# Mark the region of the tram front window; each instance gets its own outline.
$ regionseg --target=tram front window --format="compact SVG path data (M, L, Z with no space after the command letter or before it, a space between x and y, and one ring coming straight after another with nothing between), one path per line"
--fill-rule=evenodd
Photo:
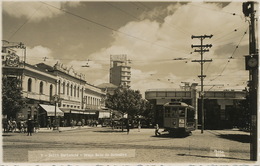
M185 108L179 108L179 117L185 117Z
M174 108L173 106L172 111L172 117L178 117L178 113L177 108Z
M170 107L165 107L165 113L164 117L170 117Z

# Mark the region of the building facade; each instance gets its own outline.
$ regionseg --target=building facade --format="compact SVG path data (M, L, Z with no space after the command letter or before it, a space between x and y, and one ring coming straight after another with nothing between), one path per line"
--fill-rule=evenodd
M76 122L89 119L97 119L99 113L105 105L104 100L106 94L99 88L86 82L84 74L76 73L72 67L69 68L62 64L57 62L54 66L50 66L43 63L32 65L22 62L16 54L14 50L6 48L2 48L2 63L3 77L15 77L21 80L22 95L26 102L25 106L17 113L17 120L26 120L30 118L38 121L41 126L46 126L48 119L54 120L54 117L59 117L59 125L69 125L72 120Z

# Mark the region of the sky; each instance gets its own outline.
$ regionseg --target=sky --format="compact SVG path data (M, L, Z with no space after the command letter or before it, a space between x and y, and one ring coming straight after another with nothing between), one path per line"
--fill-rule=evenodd
M242 1L230 2L220 1L216 2L188 1L181 3L177 1L157 2L141 2L137 1L117 2L108 1L104 2L70 1L25 1L21 2L15 1L3 1L2 6L2 39L11 42L23 42L26 46L26 62L31 64L44 63L53 65L58 61L69 67L73 66L75 71L85 74L85 78L88 83L95 85L109 82L110 55L117 55L126 54L131 66L131 89L140 90L142 94L149 89L179 89L184 82L200 84L200 63L191 61L200 59L200 53L190 46L200 44L200 39L191 36L214 35L210 38L205 38L202 44L212 44L211 48L203 54L204 58L213 61L204 63L205 85L204 90L215 90L230 89L241 90L246 87L249 73L245 69L245 63L244 56L249 53L248 43L249 45L248 17L245 17L242 11ZM22 56L25 54L18 49L18 54ZM81 67L88 63L89 67Z

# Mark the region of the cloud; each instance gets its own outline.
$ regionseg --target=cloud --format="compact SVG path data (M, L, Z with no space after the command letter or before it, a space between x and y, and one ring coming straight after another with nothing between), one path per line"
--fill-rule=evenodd
M102 83L107 82L109 81L108 77L109 73L109 66L105 66L101 64L91 60L81 61L83 60L74 60L64 64L67 66L72 66L74 70L78 73L81 73L85 75L85 80L90 83L96 85L98 85Z
M167 15L172 15L181 5L180 3L172 4L171 4L165 8L165 7L160 6L158 7L153 8L155 9L150 9L149 7L144 5L144 3L143 4L145 7L146 10L140 15L140 18L143 19L157 20L159 22L163 22L163 18Z
M60 9L70 7L77 7L79 4L79 2L61 2L57 1L47 2L38 2L34 1L26 2L18 2L20 1L13 2L9 2L5 1L4 3L3 1L3 12L4 12L13 17L19 18L23 18L24 17L31 22L38 22L45 19L49 19L60 15L64 13L60 10L57 9Z
M158 77L158 71L152 70L154 71L149 71L145 72L141 70L137 69L131 69L131 88L140 90L141 93L144 97L144 94L148 87L151 89L170 88L168 87L174 88L178 88L179 84L177 83L181 83L181 78L179 78L175 75L171 73L169 73L163 77Z
M209 48L210 52L205 54L205 58L214 60L208 65L207 72L207 78L213 78L222 72L221 78L225 78L226 74L233 70L244 71L244 67L243 53L246 52L248 36L244 34L249 24L244 21L243 14L241 10L242 2L237 2L221 5L214 3L195 3L171 5L166 8L156 8L150 12L142 13L143 21L131 21L117 30L123 33L117 33L113 35L114 41L110 46L90 55L92 59L98 58L109 61L109 54L127 54L128 58L133 61L132 70L132 88L145 89L148 87L153 88L173 87L167 82L159 81L156 79L166 80L169 78L174 82L179 83L183 81L194 82L200 81L197 76L200 74L200 66L196 63L189 63L192 60L201 58L199 56L189 53L195 50L191 48L191 44L200 44L200 39L191 39L191 35L196 35L213 34L213 38L202 41L206 44L213 44L213 48ZM170 73L174 76L171 78L170 75L157 77L155 80L148 77L149 73L147 69L161 73ZM231 60L225 68L226 63L239 43L239 48L235 53L235 57L241 59ZM174 58L188 58L186 64L182 61L174 63L170 61ZM167 13L163 22L151 18L161 17L160 12ZM172 68L166 68L170 63L172 63ZM236 78L228 81L236 83Z
M73 67L76 71L80 71L84 70L91 71L99 70L103 69L102 65L98 63L93 62L95 61L91 61L85 60L87 61L77 60L72 60L74 61L70 61L67 65L69 66L73 66Z
M93 83L93 84L98 86L99 85L103 83L107 83L109 79L109 74L106 74L105 76L97 78Z
M157 7L152 10L147 10L141 14L142 21L131 21L122 26L118 29L119 33L113 33L112 37L113 41L106 47L104 47L88 56L85 55L86 61L76 60L71 61L65 65L72 66L77 71L86 75L86 81L98 84L109 81L109 75L110 55L126 54L131 61L132 73L131 84L133 88L144 91L148 88L167 88L178 87L181 82L199 82L200 66L198 63L191 63L191 60L200 59L199 53L194 53L194 49L190 48L192 44L200 44L200 40L196 38L191 40L192 35L214 34L212 38L203 40L204 44L213 44L212 48L209 48L210 52L205 53L204 59L213 59L212 63L205 63L205 72L207 76L205 80L212 84L227 81L231 84L236 84L236 82L241 82L241 78L231 77L234 79L228 79L230 74L241 73L245 75L243 55L247 52L248 40L248 34L245 34L248 24L241 15L244 16L241 10L242 2L234 2L224 5L220 5L216 3L197 3L176 3L165 8ZM47 6L39 2L16 2L14 6L5 1L3 11L16 18L26 17L32 21L38 21L59 16L62 12ZM39 59L46 57L53 60L52 53L50 49L40 46L28 50L28 54L33 54L32 58L36 57ZM80 3L65 2L67 3L55 2L46 2L62 9L70 7L76 7ZM67 47L66 49L73 50L84 49L84 44L76 44ZM233 59L226 65L229 57L232 55L238 44L240 45L233 56L239 59ZM184 61L173 61L174 58L188 58ZM82 68L87 62L89 58L88 68ZM220 74L222 74L216 80L210 81ZM68 57L80 57L77 55L71 55Z
M43 62L50 65L54 65L56 63L57 59L55 60L52 55L52 51L48 48L41 46L36 46L32 48L27 48L27 52L26 59L27 63L32 64L36 64L42 62ZM45 58L45 62L44 60Z

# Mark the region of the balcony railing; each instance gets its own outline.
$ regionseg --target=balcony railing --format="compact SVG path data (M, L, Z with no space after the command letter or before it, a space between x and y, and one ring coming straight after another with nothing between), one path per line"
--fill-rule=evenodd
M23 97L31 99L39 100L44 101L50 101L50 99L49 95L34 93L36 92L27 92L23 91Z
M95 109L96 110L101 109L101 106L100 105L96 105L86 104L85 107L87 109L91 109L89 110L93 109L91 110Z

